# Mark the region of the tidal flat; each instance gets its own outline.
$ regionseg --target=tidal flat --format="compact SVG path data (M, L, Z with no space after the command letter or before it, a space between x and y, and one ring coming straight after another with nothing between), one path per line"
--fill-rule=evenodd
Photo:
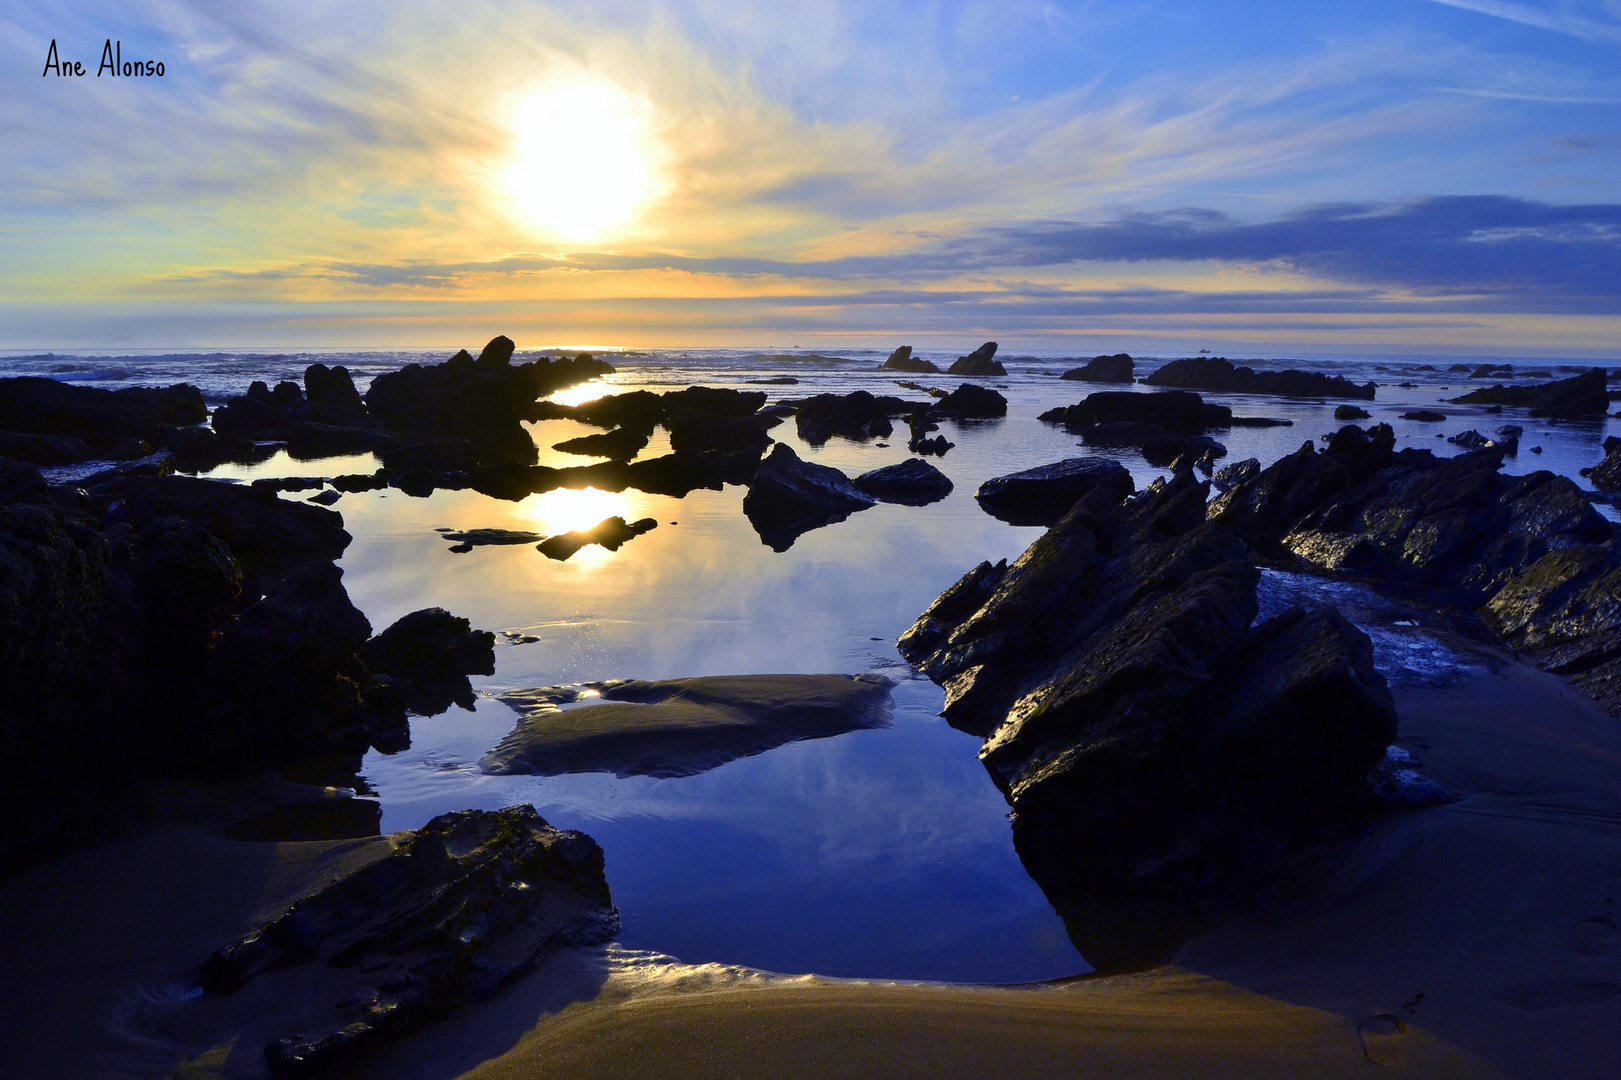
M1413 775L1441 795L1402 796L1343 820L1233 895L1193 903L1152 963L1116 965L1088 953L1076 910L1033 878L1008 818L1010 802L978 758L984 736L941 718L950 694L896 648L924 611L978 564L1015 563L1048 528L1004 523L973 498L986 480L1072 458L1118 459L1136 491L1189 483L1250 457L1263 469L1341 429L1342 399L1202 390L1204 402L1286 425L1216 427L1225 458L1154 466L1150 447L1097 446L1095 433L1037 419L1111 387L1060 379L1086 357L1006 357L1003 376L905 375L947 392L970 380L1006 397L1005 416L938 420L950 493L924 505L874 501L821 511L826 523L770 542L745 509L749 478L665 495L609 482L495 496L495 483L335 485L335 477L376 475L390 450L292 457L291 444L197 470L298 504L325 494L344 529L341 588L372 630L438 607L491 634L489 669L410 686L408 730L369 736L348 779L288 769L296 801L266 780L188 774L130 795L133 821L17 870L0 882L0 909L12 930L4 1046L19 1075L264 1075L267 1043L327 1026L305 975L268 972L239 998L204 990L198 966L335 879L386 859L404 834L452 812L532 805L550 826L598 844L619 925L612 944L558 941L509 982L431 1007L434 1018L337 1065L342 1076L593 1075L1061 1075L1111 1067L1123 1075L1341 1075L1378 1065L1416 1076L1600 1076L1620 1056L1621 942L1615 938L1621 727L1592 697L1547 670L1540 639L1508 641L1444 588L1361 565L1262 558L1246 628L1303 604L1332 606L1358 632L1398 719L1382 776ZM621 768L617 758L514 775L488 769L487 757L522 721L511 700L544 687L565 716L621 683L770 675L857 675L889 690L883 712L667 767ZM1550 470L1581 494L1554 553L1600 548L1616 512L1580 473L1605 459L1609 418L1533 419L1523 407L1449 402L1480 384L1427 358L1335 358L1258 362L1380 381L1365 425L1390 424L1391 452L1420 447L1448 460L1481 451L1443 437L1523 429L1491 470L1511 479ZM823 393L936 398L898 385L881 352L834 357L718 351L606 356L613 369L549 393L550 415L520 420L541 471L596 461L554 447L603 431L565 411L610 395L709 387L766 394L763 410ZM435 357L364 354L316 357L13 358L7 371L100 386L199 384L209 407L317 363L345 363L363 394L374 375ZM808 439L789 408L762 435L851 478L910 459L907 422ZM551 559L527 539L587 530L612 517L657 527ZM41 468L54 490L93 483L119 464L96 457ZM655 424L631 462L677 456L680 425ZM445 537L499 529L526 541L453 549ZM1445 422L1402 419L1420 408L1442 409ZM289 816L293 804L341 812Z

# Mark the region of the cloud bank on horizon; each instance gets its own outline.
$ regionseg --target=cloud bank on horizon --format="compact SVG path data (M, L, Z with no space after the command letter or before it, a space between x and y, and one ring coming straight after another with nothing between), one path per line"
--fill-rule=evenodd
M0 12L0 286L0 347L447 343L498 324L523 342L632 344L921 339L990 335L1029 347L1171 347L1191 341L1261 349L1399 348L1616 355L1621 338L1621 0L1377 0L1326 12L1278 2L912 2L786 6L714 0L471 3L46 2ZM163 77L94 75L109 38L124 60L163 60ZM41 74L52 45L86 75Z

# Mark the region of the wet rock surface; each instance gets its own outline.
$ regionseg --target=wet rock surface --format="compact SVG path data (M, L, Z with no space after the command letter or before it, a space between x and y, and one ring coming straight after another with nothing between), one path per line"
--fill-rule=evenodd
M958 358L947 370L946 374L970 377L982 377L1003 376L1007 374L1003 365L994 359L998 346L997 342L986 342L969 354Z
M840 470L803 460L786 444L778 443L760 464L743 501L743 511L765 544L777 551L785 551L803 533L843 520L852 513L875 505L878 500L858 487Z
M1245 366L1238 366L1223 357L1174 359L1142 380L1148 385L1242 393L1257 393L1296 397L1334 397L1373 400L1376 388L1375 383L1355 384L1341 376L1290 369L1279 371L1258 371Z
M791 674L722 676L656 681L628 681L568 687L547 687L501 695L501 700L523 714L519 724L480 763L486 773L554 775L577 772L612 772L620 776L643 775L659 777L690 776L797 740L829 737L856 730L888 725L891 710L890 681L877 675ZM562 709L557 706L581 701L588 692L598 693L602 703Z
M1072 458L988 480L975 492L975 499L987 513L1012 525L1054 525L1084 496L1100 485L1108 489L1116 500L1123 499L1136 489L1130 474L1119 462L1108 458Z
M1065 371L1061 376L1063 380L1114 383L1130 383L1134 381L1134 361L1129 354L1121 353L1112 355L1100 355L1080 367Z
M930 504L948 496L954 488L952 481L936 467L923 458L915 457L900 463L864 473L854 478L853 482L856 487L881 501L917 506Z
M403 836L390 854L328 884L252 934L215 952L198 968L202 987L209 998L237 994L259 983L291 980L301 969L324 968L323 978L303 982L330 1010L330 1021L310 1029L290 1031L264 1048L266 1062L277 1076L315 1076L389 1043L468 1004L487 999L561 948L601 944L618 934L618 914L611 901L601 848L584 833L554 829L528 805L496 811L462 811L439 816L417 831Z
M1530 416L1556 418L1601 418L1607 414L1609 402L1606 372L1599 367L1570 378L1527 386L1507 386L1499 384L1471 392L1450 400L1455 403L1490 405L1529 409Z
M1294 609L1254 627L1258 575L1247 539L1227 522L1205 519L1206 486L1183 473L1123 502L1115 491L1098 486L1012 564L981 564L939 597L899 642L902 655L946 689L945 717L955 726L988 737L980 757L1013 808L1015 843L1022 860L1062 913L1075 919L1098 904L1232 902L1282 866L1280 860L1367 796L1367 778L1395 734L1396 716L1387 687L1373 667L1369 638L1330 609Z

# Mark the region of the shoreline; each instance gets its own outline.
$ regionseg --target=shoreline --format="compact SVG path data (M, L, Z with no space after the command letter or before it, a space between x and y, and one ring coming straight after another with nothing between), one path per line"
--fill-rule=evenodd
M490 1001L466 1008L360 1063L352 1075L382 1077L673 1075L1072 1075L1079 1069L1116 1069L1108 1075L1349 1075L1383 1056L1399 1076L1604 1076L1621 1052L1621 938L1614 931L1613 903L1621 889L1621 728L1561 679L1509 659L1450 688L1399 690L1406 744L1457 802L1388 816L1336 854L1312 894L1218 921L1183 946L1172 965L1137 974L1013 987L888 983L774 976L711 965L680 965L656 974L616 972L587 952L562 954ZM189 1059L180 1076L263 1076L263 1057L249 1044L270 1030L234 1013L228 996L209 1024L240 1036L188 1047L166 1010L132 1005L184 980L188 964L330 877L388 851L387 839L280 844L236 842L172 827L55 860L0 881L0 906L16 942L3 979L8 1009L0 1042L16 1076L173 1075L177 1057ZM124 1017L125 1037L108 1039L108 1017Z

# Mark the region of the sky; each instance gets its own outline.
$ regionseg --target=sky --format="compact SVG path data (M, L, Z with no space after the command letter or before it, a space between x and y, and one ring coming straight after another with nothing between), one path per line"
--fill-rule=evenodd
M0 0L0 349L465 345L505 331L523 346L961 346L994 337L1006 350L1431 353L1621 357L1621 0L1372 0L1327 6L1262 1L783 3L714 0L505 3ZM163 76L96 74L109 40L121 61L163 63ZM46 69L55 58L84 65L82 77Z

